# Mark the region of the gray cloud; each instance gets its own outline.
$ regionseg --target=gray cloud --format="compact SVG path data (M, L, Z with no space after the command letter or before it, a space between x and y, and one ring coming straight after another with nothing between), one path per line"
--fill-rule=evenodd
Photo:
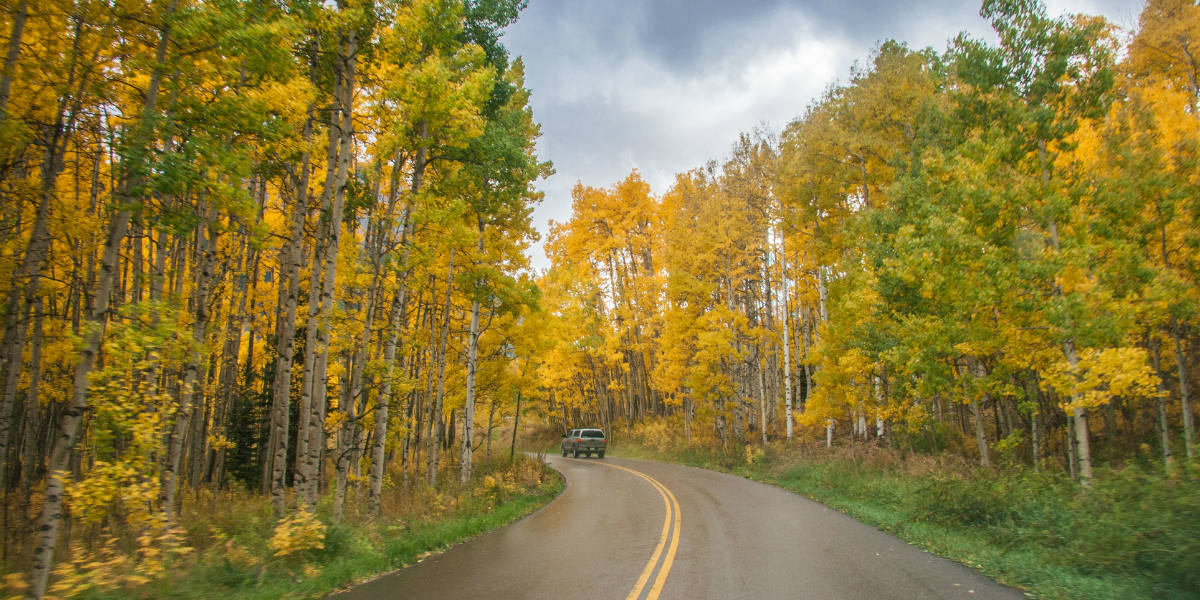
M940 50L960 31L991 40L989 27L978 15L978 3L923 0L912 2L821 0L530 0L528 8L503 38L512 54L524 57L534 114L544 128L538 154L555 162L556 175L538 185L547 197L535 213L538 229L546 233L548 220L564 221L570 217L570 190L577 180L593 186L609 186L637 167L658 194L664 192L677 174L723 156L739 134L764 123L780 129L832 83L847 79L851 65L868 60L871 48L884 39L899 39L916 48L930 46ZM1121 25L1133 26L1142 5L1138 0L1052 0L1048 11L1053 15L1069 12L1101 13ZM539 247L532 254L536 268L548 266Z

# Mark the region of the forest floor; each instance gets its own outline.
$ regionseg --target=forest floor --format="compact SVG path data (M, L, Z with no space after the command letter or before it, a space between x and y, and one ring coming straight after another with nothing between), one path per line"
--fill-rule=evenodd
M360 513L363 503L348 493L345 518L337 522L329 516L328 498L319 505L314 516L276 520L268 498L235 491L197 493L184 498L179 528L154 566L148 564L146 546L105 531L90 536L90 543L76 543L69 556L62 557L52 579L50 595L60 598L129 600L142 598L250 600L322 598L335 591L413 563L473 537L500 528L531 513L556 497L563 490L563 477L534 458L521 455L513 462L502 460L476 465L476 477L469 487L445 479L437 492L425 486L392 486L384 491L382 517L371 519ZM2 598L22 597L23 577L19 571L5 576ZM151 546L162 549L164 540L160 539Z
M1200 587L1200 465L1178 466L1168 473L1139 466L1098 470L1094 484L1086 489L1062 473L1037 473L1023 466L983 470L951 457L913 454L865 445L835 449L730 444L727 449L688 447L660 435L625 440L609 450L613 455L683 464L736 474L800 494L895 535L933 553L974 568L1000 582L1024 590L1030 597L1050 599L1142 599L1193 598Z

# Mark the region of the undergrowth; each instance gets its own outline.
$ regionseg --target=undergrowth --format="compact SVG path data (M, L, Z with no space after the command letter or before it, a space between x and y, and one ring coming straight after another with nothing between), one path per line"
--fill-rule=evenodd
M321 598L335 590L411 563L467 539L501 527L536 510L562 491L562 477L535 459L521 455L512 464L505 460L477 466L475 482L465 487L445 480L437 491L425 485L392 486L384 493L381 517L373 519L355 509L366 503L347 500L347 513L341 521L331 519L328 497L312 513L296 512L283 519L275 518L269 499L242 491L198 491L184 499L179 526L170 530L174 548L185 548L156 577L132 576L147 559L146 546L113 544L114 536L96 537L102 543L79 543L58 564L50 591L53 597L95 600L180 599L263 600L285 598ZM5 597L22 598L20 574L5 576ZM158 557L160 543L154 540L148 547Z

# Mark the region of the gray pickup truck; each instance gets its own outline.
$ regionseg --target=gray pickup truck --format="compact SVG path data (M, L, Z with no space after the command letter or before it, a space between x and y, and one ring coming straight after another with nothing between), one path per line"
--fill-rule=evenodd
M572 457L586 456L594 454L600 458L604 457L607 445L606 436L602 429L592 428L582 428L569 431L564 437L561 443L562 456L566 457L569 453Z

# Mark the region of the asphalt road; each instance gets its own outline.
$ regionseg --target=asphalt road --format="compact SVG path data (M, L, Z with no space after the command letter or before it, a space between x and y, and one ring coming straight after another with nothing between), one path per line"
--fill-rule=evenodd
M563 494L538 512L506 528L481 537L413 565L331 597L337 600L398 599L661 599L793 598L798 599L1017 599L1025 596L956 563L944 560L810 500L770 486L732 476L688 467L622 459L551 458L550 465L564 474L567 486Z

